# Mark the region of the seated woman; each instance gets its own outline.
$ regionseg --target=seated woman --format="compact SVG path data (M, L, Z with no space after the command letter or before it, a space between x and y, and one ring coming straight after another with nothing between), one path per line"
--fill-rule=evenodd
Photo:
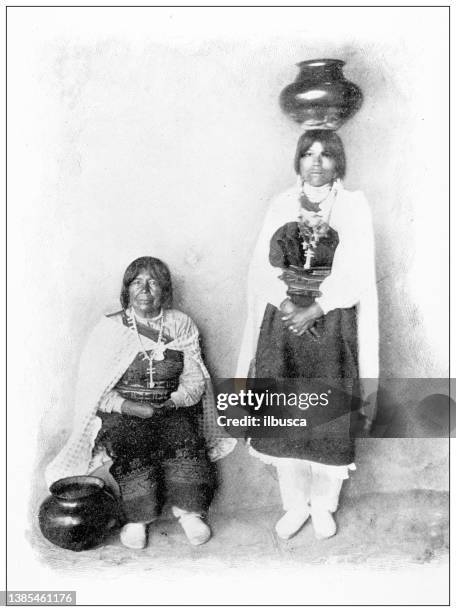
M120 298L123 310L103 318L92 334L81 360L76 401L76 413L72 434L66 446L48 467L46 474L49 484L61 477L91 472L105 460L113 459L110 472L118 484L125 523L119 537L125 546L138 549L146 547L147 527L157 516L163 491L190 542L195 545L203 544L211 537L210 529L203 519L213 495L214 480L204 439L197 428L201 416L211 408L205 401L205 389L209 375L201 358L198 331L190 317L172 307L172 287L170 273L166 265L157 258L142 257L132 262L125 271ZM216 460L231 450L233 441L223 440L222 450L212 449Z

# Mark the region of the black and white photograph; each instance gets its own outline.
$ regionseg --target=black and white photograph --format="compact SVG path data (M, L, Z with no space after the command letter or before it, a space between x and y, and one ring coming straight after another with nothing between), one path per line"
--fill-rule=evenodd
M450 6L198 6L80 6L7 6L6 11L6 451L5 524L6 577L2 592L5 605L450 605L450 441L456 405L450 382L450 234L449 173Z

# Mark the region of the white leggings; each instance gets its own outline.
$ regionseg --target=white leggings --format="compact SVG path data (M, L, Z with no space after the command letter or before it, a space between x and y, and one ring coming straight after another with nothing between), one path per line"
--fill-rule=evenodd
M341 473L334 470L334 466L328 466L304 460L289 459L285 460L281 459L275 463L277 472L284 511L303 509L308 506L312 509L326 510L332 512L337 510L340 492L344 479L348 477L348 469L346 477L340 477Z

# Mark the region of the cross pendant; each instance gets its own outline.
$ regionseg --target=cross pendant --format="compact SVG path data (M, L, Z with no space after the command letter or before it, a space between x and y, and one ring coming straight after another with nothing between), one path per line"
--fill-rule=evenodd
M305 260L304 267L305 270L309 270L311 267L311 261L314 257L315 254L314 254L313 250L309 248L307 251Z

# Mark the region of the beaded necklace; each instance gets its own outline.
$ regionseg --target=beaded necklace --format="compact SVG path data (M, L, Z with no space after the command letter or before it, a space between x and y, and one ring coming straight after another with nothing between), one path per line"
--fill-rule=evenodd
M153 377L155 371L153 367L153 361L162 361L164 358L165 345L162 340L164 325L164 314L162 309L159 314L151 320L156 320L160 319L160 326L159 333L155 348L150 351L150 356L147 352L143 344L142 338L138 331L136 317L133 308L127 309L127 317L130 329L134 332L137 338L140 348L144 360L148 362L149 388L153 388L155 384Z
M322 214L318 214L321 210L320 205L328 199L330 195L335 195L337 188L337 181L332 185L328 184L320 187L313 187L301 181L300 202L300 210L298 228L303 250L305 255L304 270L310 270L312 266L312 261L315 257L316 249L321 238L327 235L329 228L329 217L331 210L329 210L327 221L324 221ZM306 218L305 211L312 213L310 218Z

